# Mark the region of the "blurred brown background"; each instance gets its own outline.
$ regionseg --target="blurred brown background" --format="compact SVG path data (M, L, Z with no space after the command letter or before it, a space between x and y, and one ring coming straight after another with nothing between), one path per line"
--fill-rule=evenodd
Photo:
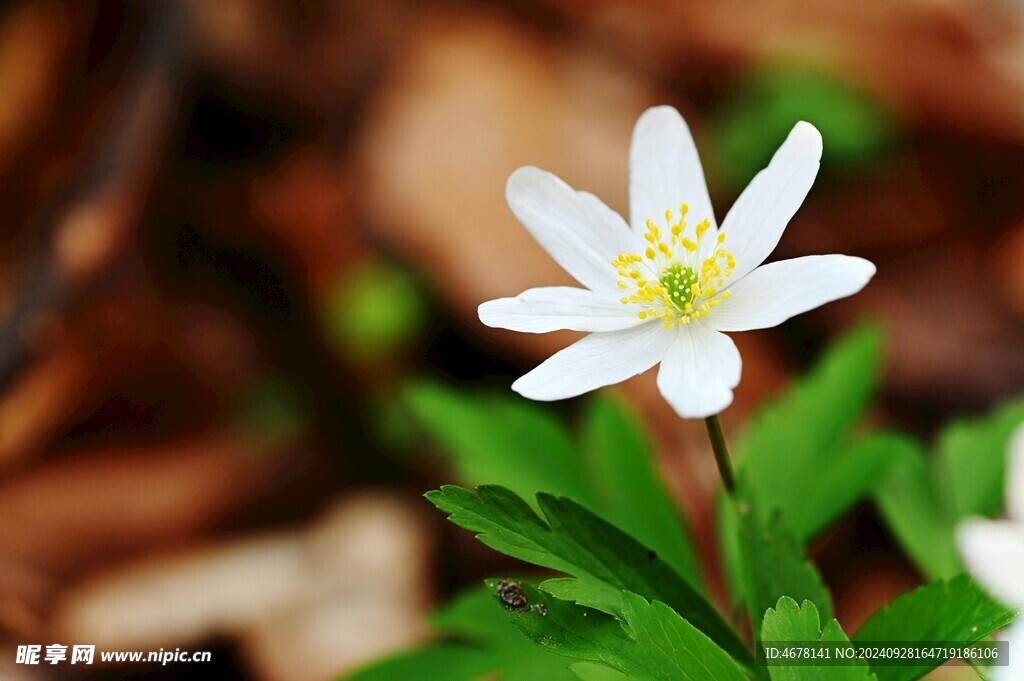
M927 435L946 414L985 408L1024 390L1024 5L996 0L673 2L668 0L283 2L232 0L135 3L26 0L0 9L0 258L0 679L206 678L299 681L323 679L424 636L422 615L448 593L487 574L497 560L430 511L418 495L452 477L404 425L393 396L411 377L430 376L505 390L512 378L566 342L570 335L526 336L482 328L474 311L481 301L568 280L512 218L503 202L504 178L520 164L542 165L625 212L627 150L632 123L651 104L675 104L695 131L719 217L799 118L816 123L826 140L822 175L774 257L837 251L871 258L880 272L864 293L771 330L737 337L746 364L736 403L722 417L731 429L816 355L830 336L865 317L881 320L889 338L885 393L873 418ZM865 508L816 547L843 622L854 622L916 578ZM712 552L709 499L716 476L700 427L671 417L648 375L624 385L656 430L665 472L706 548ZM16 643L94 643L108 649L213 649L210 665L15 667Z

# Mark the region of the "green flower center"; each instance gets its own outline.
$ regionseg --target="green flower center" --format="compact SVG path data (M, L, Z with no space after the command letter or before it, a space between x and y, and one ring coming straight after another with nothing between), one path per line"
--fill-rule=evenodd
M659 276L659 280L673 306L682 311L686 311L686 305L692 302L696 294L694 290L698 282L698 276L692 268L679 263L674 263L665 267Z

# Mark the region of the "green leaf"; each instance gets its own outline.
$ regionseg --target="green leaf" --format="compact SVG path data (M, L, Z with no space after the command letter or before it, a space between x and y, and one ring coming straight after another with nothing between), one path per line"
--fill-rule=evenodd
M349 681L395 681L401 679L422 679L426 681L483 681L499 675L502 681L571 681L573 677L564 658L553 654L535 645L516 629L508 612L496 603L493 590L482 586L463 592L431 616L431 625L436 633L447 638L379 661L349 676Z
M804 601L801 607L790 597L782 597L774 608L766 611L762 627L762 639L767 642L779 643L786 642L809 642L848 643L849 639L834 618L821 630L818 610L811 601ZM866 664L851 661L851 666L777 666L773 665L768 668L772 681L804 681L810 678L825 678L831 681L866 681L874 678Z
M950 510L938 500L933 472L920 445L907 437L902 446L894 450L894 456L884 480L880 482L874 494L875 502L885 522L905 552L923 573L933 579L951 577L961 572L963 568L954 539L955 523Z
M833 452L833 458L827 464L823 463L816 479L804 488L803 497L799 504L790 504L791 512L802 531L796 533L805 541L835 521L858 501L867 496L883 477L891 460L904 445L905 439L897 434L878 432L842 446Z
M736 658L749 661L749 653L737 636L710 604L651 550L572 500L539 493L537 501L546 519L539 518L524 501L507 489L495 486L480 486L476 494L453 485L425 495L456 524L477 534L480 541L497 551L530 563L571 575L580 581L576 593L581 604L595 607L618 616L624 611L623 592L630 591L667 604ZM565 580L555 585L565 587Z
M931 583L899 597L878 611L863 625L853 639L858 642L940 642L973 643L1004 627L1014 620L1015 612L997 603L965 574L949 580ZM940 664L943 660L937 660L932 663L913 667L878 667L873 669L880 681L901 681L918 678Z
M663 485L654 465L655 461L650 444L633 419L611 399L598 397L592 401L584 419L582 442L586 470L592 482L601 515L654 551L679 574L698 587L702 582L696 551L688 529L681 520L679 512Z
M864 326L833 344L812 370L777 399L759 411L748 428L738 448L738 468L764 511L779 509L798 538L804 542L829 524L866 493L883 470L889 441L885 438L850 444L847 435L866 407L875 390L881 350L881 335L874 326Z
M741 495L736 504L736 513L739 519L744 571L745 594L756 640L762 640L760 629L765 612L776 604L781 597L788 596L795 599L812 601L827 620L833 616L831 598L816 568L806 559L803 546L787 528L781 515L776 511L767 518L762 517L750 496Z
M570 665L570 669L577 677L583 681L628 681L629 677L625 674L609 667L593 663L582 662Z
M408 388L406 399L418 423L439 442L450 457L460 479L471 485L500 482L520 496L532 500L539 491L570 496L592 507L594 499L586 482L582 464L568 431L560 422L538 406L523 399L469 396L433 383L425 383Z
M543 581L541 587L546 593L550 593L557 598L585 605L613 615L618 614L621 609L621 590L615 586L607 582L596 580L583 580L575 578L554 578Z
M773 504L784 515L788 525L791 516L796 518L804 532L794 532L798 540L805 541L819 530L832 522L878 485L893 460L905 446L905 438L890 433L876 433L856 441L839 446L828 462L822 462L816 474L809 467L801 471L793 471L794 479L801 475L806 476L799 491L793 491L794 498L787 499L781 509L777 500ZM727 504L720 501L718 507L718 537L728 581L735 587L740 569L738 560L737 528L735 514ZM765 485L751 485L752 488L767 489ZM769 496L775 498L776 494L768 492Z
M1012 432L1024 422L1024 398L1003 406L985 417L979 419L954 421L943 429L938 441L937 453L951 497L950 501L956 519L971 515L995 516L1000 512L1002 505L1008 444Z
M555 599L547 599L544 615L528 608L516 614L515 623L525 635L539 645L558 654L591 664L581 667L585 678L603 681L623 678L612 674L597 675L595 665L608 667L636 681L747 681L746 673L725 651L669 607L659 602L650 602L635 593L623 592L621 622L601 612ZM542 593L524 584L530 602L543 600Z
M893 451L893 459L884 478L875 491L875 501L887 525L904 550L922 572L932 578L947 578L961 572L962 564L955 546L954 535L956 524L968 515L996 516L1002 506L1008 441L1012 431L1024 421L1024 400L1016 400L981 418L955 421L945 427L938 438L936 455L929 457L917 446L907 439Z
M766 517L778 510L798 542L806 542L868 493L884 474L893 450L901 446L897 437L881 433L857 440L849 434L874 393L881 350L881 335L877 328L867 324L841 338L829 348L810 371L775 400L760 409L750 423L737 448L737 474ZM717 535L731 597L739 600L745 587L739 526L732 504L719 499ZM755 622L759 622L762 613L755 614Z
M532 503L537 492L570 496L605 517L652 549L689 582L699 587L703 582L690 533L656 471L651 447L631 417L610 399L598 398L592 401L584 419L579 448L566 428L546 411L526 400L502 396L478 397L428 383L414 386L406 390L406 401L420 426L442 445L461 480L473 486L498 482Z

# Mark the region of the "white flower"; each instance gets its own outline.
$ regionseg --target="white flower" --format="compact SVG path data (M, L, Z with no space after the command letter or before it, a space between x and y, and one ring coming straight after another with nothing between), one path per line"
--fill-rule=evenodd
M1024 427L1019 427L1011 439L1007 469L1006 504L1007 516L1005 520L970 519L960 524L957 533L957 542L968 569L989 592L1010 607L1024 609ZM1011 627L1007 637L1010 642L1010 667L993 667L999 681L1021 681L1024 677L1024 664L1020 660L1024 653L1024 622L1018 622Z
M586 288L550 287L529 289L516 297L489 301L478 308L481 321L489 326L537 334L566 328L591 334L557 353L512 385L524 397L543 401L567 398L628 379L661 362L657 383L661 392L681 417L707 417L729 406L741 375L741 359L733 341L723 333L773 327L800 313L860 291L876 271L865 259L836 255L810 256L761 265L778 243L786 225L802 203L817 174L822 148L821 136L811 124L799 122L767 166L742 193L718 229L696 148L685 122L674 108L663 106L647 110L636 123L630 153L630 225L592 194L576 191L554 175L534 167L519 168L508 180L505 196L514 214L553 259Z

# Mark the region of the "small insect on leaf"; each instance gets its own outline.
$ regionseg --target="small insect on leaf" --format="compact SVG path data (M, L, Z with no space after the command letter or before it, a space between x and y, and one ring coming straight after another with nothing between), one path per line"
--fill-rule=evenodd
M535 604L532 608L538 615L543 616L547 616L547 607L543 604Z
M521 611L526 610L529 606L528 599L522 587L519 583L504 578L496 587L496 593L503 604L510 609L517 611Z

